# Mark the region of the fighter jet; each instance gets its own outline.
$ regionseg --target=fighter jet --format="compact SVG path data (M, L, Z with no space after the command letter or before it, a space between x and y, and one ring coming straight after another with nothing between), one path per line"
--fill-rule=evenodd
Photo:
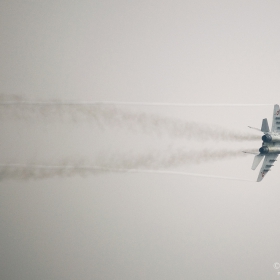
M264 133L262 137L263 143L262 141L262 146L259 150L259 154L255 155L255 157L252 166L252 170L255 170L264 157L264 160L257 179L257 182L260 182L270 170L276 160L277 161L278 154L280 154L280 112L279 105L275 103L274 108L272 122L272 127L270 131L267 119L263 119L262 124L261 130L251 127L250 128L258 130Z

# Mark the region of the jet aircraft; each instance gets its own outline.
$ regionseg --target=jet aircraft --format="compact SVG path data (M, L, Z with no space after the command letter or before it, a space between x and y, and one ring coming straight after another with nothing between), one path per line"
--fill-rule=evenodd
M264 157L264 160L257 179L257 182L260 182L270 170L273 165L275 161L277 161L278 154L280 154L280 112L279 105L275 104L274 106L272 122L272 127L270 131L267 119L263 119L262 124L261 130L249 126L250 128L258 130L264 133L262 137L263 143L262 141L262 146L259 150L259 154L255 155L255 157L252 165L252 169L255 170Z

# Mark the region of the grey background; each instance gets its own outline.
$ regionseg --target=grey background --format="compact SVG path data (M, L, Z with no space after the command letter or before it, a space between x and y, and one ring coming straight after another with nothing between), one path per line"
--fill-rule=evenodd
M0 279L254 279L277 279L277 270L272 267L275 262L280 262L279 243L279 164L275 166L262 183L255 183L258 171L251 171L252 156L171 166L170 170L248 179L252 182L181 176L168 174L110 173L23 180L3 178L0 182ZM198 103L279 103L279 76L280 54L279 49L280 1L53 1L8 1L0 0L0 53L1 61L0 84L1 98L17 95L28 100L112 101ZM79 116L70 121L71 111L62 114L66 119L55 114L30 111L22 115L18 111L1 106L0 163L31 163L44 164L77 163L94 164L97 156L110 160L112 155L128 155L154 151L167 156L172 149L180 148L190 150L233 148L258 148L261 142L237 142L192 139L144 130L137 124L123 124L101 123L90 117ZM246 125L260 127L262 117L268 117L271 124L272 106L248 107L144 107L132 106L120 109L136 113L145 113L197 122L207 127L212 124L246 133Z

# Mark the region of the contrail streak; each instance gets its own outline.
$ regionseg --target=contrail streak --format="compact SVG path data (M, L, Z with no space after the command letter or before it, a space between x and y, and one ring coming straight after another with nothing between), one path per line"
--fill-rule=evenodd
M222 176L202 174L183 172L163 170L156 170L134 169L114 168L110 168L99 166L76 166L70 165L64 166L52 165L54 166L46 165L38 165L16 164L0 164L1 169L0 176L6 178L31 179L29 178L38 179L53 177L58 176L81 175L85 175L88 173L94 174L102 172L138 173L152 173L161 174L182 175L196 177L200 177L218 179L232 180L243 181L248 181L253 182L250 180L239 178Z
M176 171L160 170L146 170L138 169L140 170L134 169L108 169L108 171L117 172L139 173L153 173L164 174L181 175L197 177L211 178L220 179L232 180L245 181L253 182L255 181L239 178L231 177L212 175L202 174L183 172Z
M0 102L0 105L32 105L43 106L66 105L81 105L86 106L86 105L90 106L109 105L117 105L140 106L173 106L196 107L241 107L264 106L273 106L273 104L259 104L255 103L249 104L242 104L238 103L234 104L226 103L174 103L149 102L125 102L103 101L98 101L94 102L86 101L71 101L65 102L55 101L51 102L47 101L46 102L42 101L7 101L3 102Z
M103 105L117 105L140 106L179 106L194 107L198 106L205 107L221 107L225 106L230 107L239 107L262 106L273 106L273 104L269 104L267 103L263 104L253 103L242 103L244 104L236 103L232 104L228 103L188 103L178 102L174 103L170 102L137 102L115 101L73 101L75 100L69 101L61 101L57 100L49 101L41 101L37 100L33 101L27 100L24 96L13 94L6 94L0 93L0 105L32 105L43 106L66 105L86 105L93 106L98 105L96 106Z

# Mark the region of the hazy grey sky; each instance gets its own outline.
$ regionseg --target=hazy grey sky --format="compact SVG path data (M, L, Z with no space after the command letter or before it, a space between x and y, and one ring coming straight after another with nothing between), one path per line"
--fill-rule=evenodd
M209 160L209 153L245 149L259 148L261 141L231 141L220 139L229 129L244 135L259 135L247 129L247 125L260 127L262 118L267 117L271 124L273 106L247 107L200 107L148 106L88 107L81 109L74 107L25 108L0 106L0 164L39 164L56 165L65 164L84 165L101 164L112 167L130 166L245 179L252 182L167 174L106 172L93 174L47 176L41 179L8 179L3 175L0 186L0 280L76 279L278 279L277 270L272 266L280 261L279 166L277 162L262 183L255 183L258 171L251 171L252 156L238 156ZM145 102L184 103L274 104L280 102L280 36L280 1L32 1L0 0L0 99L12 100L16 96L29 100ZM211 137L206 139L203 131L211 131ZM194 123L198 124L198 130L192 128Z

